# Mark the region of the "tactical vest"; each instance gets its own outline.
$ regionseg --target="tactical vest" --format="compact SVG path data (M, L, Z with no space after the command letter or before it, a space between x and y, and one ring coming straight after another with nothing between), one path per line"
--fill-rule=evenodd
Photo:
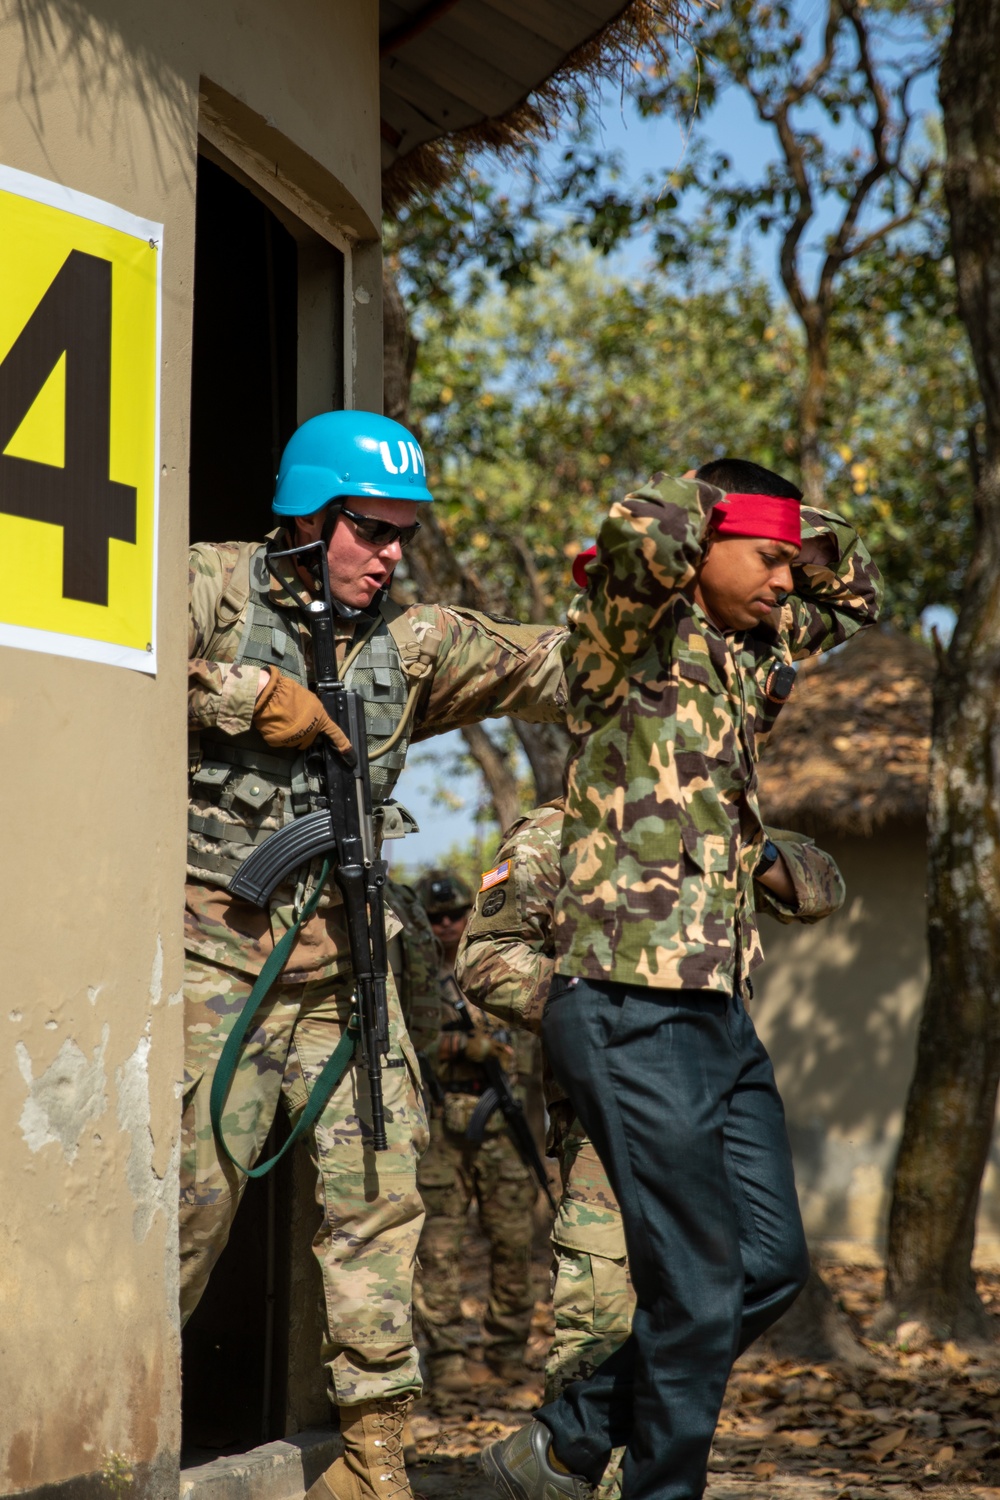
M188 878L208 884L225 886L252 849L285 824L313 809L319 788L304 754L272 749L253 727L234 737L213 728L198 731L190 778ZM407 703L409 682L399 647L389 627L403 616L387 604L348 653L344 682L363 698L371 770L372 798L385 837L399 836L406 831L407 813L389 801L406 758L411 728L408 724L390 749L380 754L380 746L398 730ZM270 600L270 580L263 545L250 556L243 631L233 664L264 668L273 667L307 687L309 679L298 619L276 609ZM417 657L416 642L407 643L407 656ZM227 603L232 604L233 584L229 585Z

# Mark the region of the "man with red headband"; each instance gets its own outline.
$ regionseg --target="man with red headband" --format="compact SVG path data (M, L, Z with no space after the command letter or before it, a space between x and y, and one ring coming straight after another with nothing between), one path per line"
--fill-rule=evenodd
M555 907L556 970L541 1028L548 1059L596 1148L619 1202L637 1302L631 1336L588 1378L574 1383L514 1436L485 1450L484 1469L508 1500L584 1500L616 1447L624 1447L622 1500L697 1500L704 1490L709 1450L732 1361L794 1301L809 1272L783 1112L769 1060L744 1007L761 953L754 915L754 882L794 902L788 871L764 832L756 795L757 753L795 682L794 661L830 648L877 619L880 576L853 528L835 515L800 506L801 492L786 480L744 460L720 460L679 481L660 476L610 509L570 617L568 726L573 737L562 844L562 885Z

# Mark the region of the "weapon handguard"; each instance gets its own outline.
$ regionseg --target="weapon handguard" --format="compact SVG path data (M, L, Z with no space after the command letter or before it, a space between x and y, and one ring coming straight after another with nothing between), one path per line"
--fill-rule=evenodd
M554 1215L558 1210L549 1185L548 1176L522 1105L515 1095L499 1059L493 1056L476 1065L481 1069L488 1085L475 1108L466 1128L465 1138L473 1142L482 1143L488 1120L497 1108L501 1110L510 1137L523 1163L529 1170L544 1193ZM467 1002L459 991L457 997L449 995L449 1002L458 1013L460 1024L467 1034L474 1034L475 1027ZM458 985L452 980L453 987L457 991Z

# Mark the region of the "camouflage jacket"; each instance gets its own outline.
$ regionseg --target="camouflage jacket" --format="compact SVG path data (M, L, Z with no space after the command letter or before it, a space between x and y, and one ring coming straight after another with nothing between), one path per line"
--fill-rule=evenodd
M497 868L508 867L503 880L478 896L460 946L456 964L456 977L471 1000L497 1020L538 1033L556 953L553 909L560 882L560 857L564 820L564 803L558 799L533 810L505 832ZM759 881L752 885L757 911L766 911L782 922L818 923L844 903L846 888L834 859L802 834L767 828L767 833L784 858L797 896L795 907L787 905Z
M535 722L562 718L565 711L565 679L560 647L566 633L563 628L526 626L455 606L417 605L404 610L406 626L414 640L432 646L413 714L411 739L419 740L496 715L512 714ZM188 716L192 729L215 728L233 736L251 727L259 672L234 665L243 631L243 616L228 609L225 594L245 543L195 544L190 555ZM244 973L257 974L276 943L293 922L293 888L279 887L265 912L231 896L223 886L189 881L186 888L185 944L188 951ZM334 886L326 892L313 918L304 925L282 976L285 982L304 982L349 972L350 958L339 893ZM270 589L271 603L288 618L288 630L300 640L307 663L312 663L308 627L297 605L309 599L297 575L288 567ZM344 619L337 626L337 650L344 657L351 646L356 622Z
M416 1052L426 1054L437 1045L441 1024L441 993L438 973L441 960L441 947L432 930L425 910L414 888L389 879L385 888L385 904L400 922L400 931L390 938L389 961L399 995L403 1020Z
M852 527L832 514L802 507L803 551L793 567L794 592L753 630L727 633L714 626L686 591L693 582L711 509L724 496L709 484L659 477L612 507L601 528L587 590L574 601L567 647L568 725L574 744L568 771L561 886L555 909L556 970L564 974L664 988L746 989L746 977L761 959L750 886L764 836L757 804L756 757L780 709L774 670L840 643L877 618L881 577Z

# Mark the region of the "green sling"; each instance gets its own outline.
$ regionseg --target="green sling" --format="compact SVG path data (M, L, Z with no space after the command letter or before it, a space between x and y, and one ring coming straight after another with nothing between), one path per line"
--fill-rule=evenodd
M259 1178L271 1170L299 1138L312 1128L352 1061L357 1046L357 1024L355 1016L351 1017L346 1032L323 1067L310 1093L306 1106L281 1149L267 1161L252 1167L243 1166L231 1153L224 1138L222 1117L229 1091L237 1068L242 1047L260 1005L279 976L291 952L302 924L311 917L317 906L329 874L330 864L326 860L314 893L298 915L293 925L278 942L265 962L249 996L225 1044L214 1074L210 1095L210 1114L213 1131L218 1145L229 1161L248 1177Z

